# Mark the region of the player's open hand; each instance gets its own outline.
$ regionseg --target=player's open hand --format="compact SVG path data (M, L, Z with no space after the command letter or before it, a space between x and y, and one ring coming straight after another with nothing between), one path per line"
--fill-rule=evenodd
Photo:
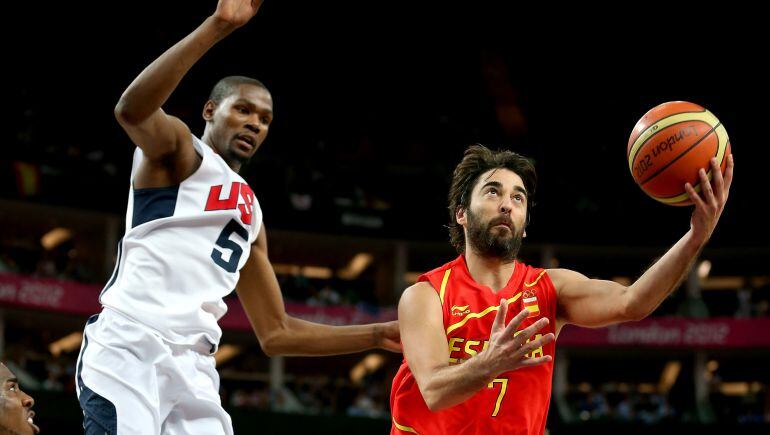
M248 22L257 12L262 3L262 0L219 0L216 10L213 16L218 19L236 28L241 26Z
M709 182L706 170L700 169L699 172L701 191L699 195L689 183L685 183L685 188L694 204L695 208L691 218L691 231L696 239L705 244L712 234L725 206L733 178L734 163L732 154L729 154L724 177L715 158L710 160L712 178Z
M532 358L526 357L535 350L555 340L554 333L549 333L529 341L538 331L548 325L548 318L542 318L516 334L518 328L528 316L529 312L526 308L516 315L506 327L504 322L507 314L507 300L503 299L493 323L489 340L489 347L478 356L483 357L491 365L492 371L496 374L524 367L534 366L552 361L552 357L548 355Z

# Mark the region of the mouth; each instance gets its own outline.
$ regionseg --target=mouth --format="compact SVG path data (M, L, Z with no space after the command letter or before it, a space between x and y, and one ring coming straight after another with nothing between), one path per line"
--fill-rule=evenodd
M235 142L238 146L246 151L250 151L256 147L257 140L254 137L246 135L238 135Z
M501 222L496 222L492 224L492 227L496 228L500 227L509 229L509 231L512 227L512 224L505 221L499 221Z
M30 412L27 419L27 423L31 426L33 430L36 434L40 432L40 428L36 425L34 423L33 417L35 416L34 412Z

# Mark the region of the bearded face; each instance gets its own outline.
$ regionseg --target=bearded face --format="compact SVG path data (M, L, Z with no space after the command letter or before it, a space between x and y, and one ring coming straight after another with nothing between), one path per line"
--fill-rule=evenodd
M472 250L483 257L489 257L498 258L504 262L509 262L514 260L518 254L523 240L523 229L518 229L508 215L500 215L485 221L469 209L466 213L468 218L467 231L468 242Z

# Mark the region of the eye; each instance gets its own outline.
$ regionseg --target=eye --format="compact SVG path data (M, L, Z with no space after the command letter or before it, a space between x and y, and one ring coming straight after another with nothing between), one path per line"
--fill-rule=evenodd
M269 125L271 121L270 118L266 117L262 117L261 120L262 124L267 125Z
M239 113L244 114L248 114L249 112L249 111L246 107L242 106L240 106L236 107L236 109Z
M498 193L498 190L495 188L489 188L488 192L487 190L487 195L495 195L495 197Z
M8 391L15 392L19 391L18 390L18 384L14 383L10 383L12 384L9 384Z
M524 202L525 198L524 199L523 195L517 194L518 195L514 195L514 200L521 203L522 202Z

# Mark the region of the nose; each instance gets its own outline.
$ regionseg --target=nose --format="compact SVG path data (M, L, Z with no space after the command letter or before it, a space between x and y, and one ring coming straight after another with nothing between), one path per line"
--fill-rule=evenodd
M511 198L504 195L501 198L499 206L499 211L502 213L510 213L513 208L513 203Z
M261 130L259 125L259 121L249 121L245 126L247 129L253 132L258 135L259 134Z
M22 404L25 408L30 409L34 406L35 402L33 398L27 394L23 392L22 393Z

